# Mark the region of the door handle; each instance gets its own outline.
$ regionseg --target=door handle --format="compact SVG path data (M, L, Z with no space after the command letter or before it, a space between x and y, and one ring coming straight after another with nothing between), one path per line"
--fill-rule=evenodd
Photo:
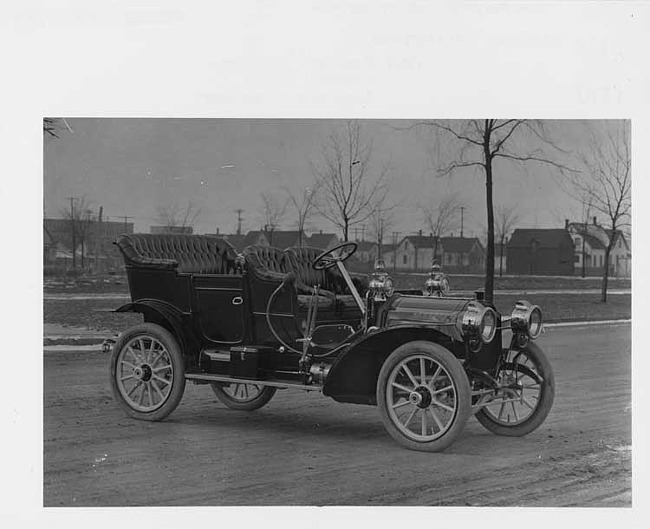
M243 302L243 298L239 296L236 297L232 299L232 304L235 305L241 305Z

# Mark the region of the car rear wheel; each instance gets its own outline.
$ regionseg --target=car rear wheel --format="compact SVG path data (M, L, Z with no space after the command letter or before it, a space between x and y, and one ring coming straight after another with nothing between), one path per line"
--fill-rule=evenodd
M213 383L211 386L216 396L228 407L232 409L244 411L253 411L262 407L269 402L276 392L276 388L254 384L238 383Z
M443 450L453 443L462 430L470 414L471 402L469 382L460 362L453 354L438 344L424 341L418 341L405 344L396 349L386 360L380 371L377 388L377 401L382 421L387 431L397 442L410 449L422 451L435 452Z
M500 396L481 408L476 414L478 421L488 430L498 435L509 436L524 436L538 428L544 421L551 409L554 400L555 384L551 366L543 352L535 343L529 343L525 349L509 351L506 361L497 378L501 386Z
M110 379L112 390L120 406L133 418L152 421L162 420L175 410L183 395L185 387L185 376L184 361L177 340L165 329L152 323L145 323L133 327L122 333L114 345L111 360L111 374Z

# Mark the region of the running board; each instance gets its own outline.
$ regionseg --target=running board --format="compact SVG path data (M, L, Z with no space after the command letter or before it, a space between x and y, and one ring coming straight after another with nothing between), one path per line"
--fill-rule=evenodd
M298 384L260 380L250 379L235 378L222 375L206 374L186 374L185 377L188 380L192 380L210 382L224 382L256 385L274 387L282 389L299 389L307 391L322 391L321 386L313 386Z

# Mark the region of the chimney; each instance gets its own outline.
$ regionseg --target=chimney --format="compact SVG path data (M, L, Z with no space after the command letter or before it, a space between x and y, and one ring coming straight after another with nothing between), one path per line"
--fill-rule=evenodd
M321 228L319 231L319 234L322 234L323 232L323 231Z
M565 219L565 230L568 230L569 228L569 219Z
M420 229L419 232L419 236L422 236L422 229Z
M217 226L216 230L216 234L219 235L219 229Z
M597 225L597 218L595 215L593 218L593 224L596 225Z

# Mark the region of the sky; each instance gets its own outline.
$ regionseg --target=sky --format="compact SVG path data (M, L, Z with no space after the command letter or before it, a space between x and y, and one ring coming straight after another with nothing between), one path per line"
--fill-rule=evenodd
M157 119L65 118L69 128L61 125L58 138L44 137L44 215L50 217L61 217L70 206L69 197L83 197L95 214L102 205L105 219L134 222L136 232L148 232L151 225L160 224L159 208L174 205L183 208L189 203L201 210L194 227L196 233L234 233L237 226L237 209L243 209L243 232L262 227L260 193L271 193L280 200L287 199L286 188L297 190L312 185L315 167L322 165L323 149L329 133L342 130L346 122L335 120ZM378 176L382 167L389 167L390 196L398 205L394 211L394 226L390 229L403 236L426 228L421 208L434 203L442 196L454 193L465 207L463 213L464 235L483 236L486 222L484 177L477 170L467 169L448 177L440 177L436 171L439 160L434 158L431 135L424 129L412 129L413 120L360 120L363 138L372 144L371 172ZM564 218L575 212L575 202L558 186L559 174L548 167L530 163L526 166L499 162L495 167L494 201L497 206L516 203L520 219L519 227L561 228ZM553 138L561 148L575 154L585 147L589 130L600 127L602 122L566 121L546 122ZM336 232L337 228L317 214L310 222L309 229ZM295 230L295 216L290 206L280 227ZM461 212L457 209L455 223L449 233L459 234ZM455 146L446 143L444 156L453 154ZM364 233L361 224L352 228L352 236Z

